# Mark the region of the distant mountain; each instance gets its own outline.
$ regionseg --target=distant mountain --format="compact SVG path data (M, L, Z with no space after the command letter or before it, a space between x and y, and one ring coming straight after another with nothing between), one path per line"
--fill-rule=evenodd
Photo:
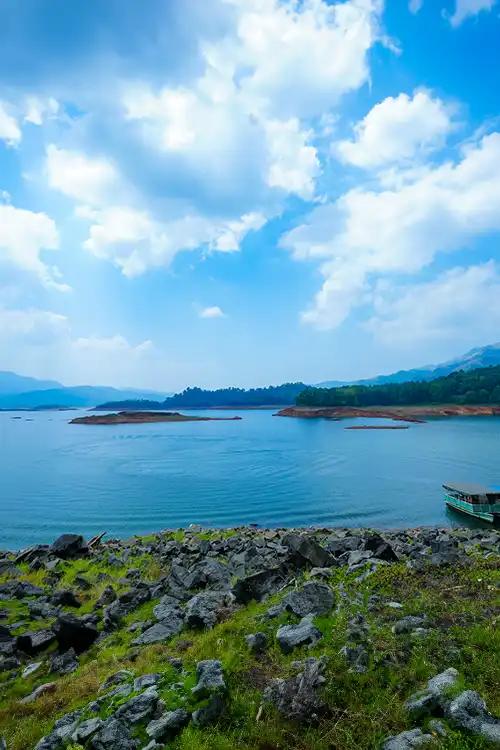
M86 385L66 387L56 381L46 381L20 375L10 372L0 372L0 409L31 409L39 407L55 406L64 407L89 407L105 401L114 400L141 399L163 399L171 394L139 389L121 389L104 386L90 386Z
M46 380L41 380L31 377L24 376L8 371L0 371L0 396L22 393L34 390L43 390L53 388L62 388L62 384L56 381Z
M500 342L482 347L475 348L461 356L437 365L426 365L419 368L398 371L387 375L380 375L372 378L355 381L326 381L317 384L317 387L333 388L345 385L382 385L386 383L396 383L422 381L429 381L462 370L468 371L479 368L500 365Z

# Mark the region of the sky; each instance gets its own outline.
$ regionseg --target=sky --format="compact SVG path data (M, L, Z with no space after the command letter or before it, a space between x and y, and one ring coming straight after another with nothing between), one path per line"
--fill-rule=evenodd
M440 361L500 339L500 0L461 0L193 0L0 0L0 368L71 384L84 383L176 390L188 387L256 386L299 380L354 379Z

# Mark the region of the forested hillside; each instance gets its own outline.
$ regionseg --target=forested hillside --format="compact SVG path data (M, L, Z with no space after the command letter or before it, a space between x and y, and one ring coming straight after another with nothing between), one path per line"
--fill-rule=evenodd
M492 366L469 371L459 371L432 381L408 382L369 386L357 385L332 388L306 388L298 395L296 403L300 406L368 406L432 404L500 404L500 366Z

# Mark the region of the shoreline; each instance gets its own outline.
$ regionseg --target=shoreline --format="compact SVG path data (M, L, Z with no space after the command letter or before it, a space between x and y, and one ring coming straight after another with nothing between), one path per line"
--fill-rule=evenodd
M348 418L384 418L396 421L402 421L416 423L424 423L427 417L480 416L500 416L500 406L494 405L475 405L437 404L434 405L392 406L354 407L341 406L331 407L318 407L296 406L288 407L277 412L274 416L310 419L319 418L337 420Z

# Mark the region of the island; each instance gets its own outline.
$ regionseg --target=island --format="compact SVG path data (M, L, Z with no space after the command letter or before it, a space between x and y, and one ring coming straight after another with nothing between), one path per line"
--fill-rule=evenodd
M313 407L300 406L288 407L277 412L274 416L303 418L320 418L336 420L347 418L378 418L417 423L426 422L425 418L459 416L500 416L500 406L492 405L431 404L431 405L388 406L378 407L353 407L347 406Z
M121 411L116 413L100 414L94 414L86 416L73 418L69 423L74 424L108 425L117 424L133 424L165 422L208 421L233 421L243 419L239 416L227 417L213 417L181 414L177 412L160 412L138 411Z

